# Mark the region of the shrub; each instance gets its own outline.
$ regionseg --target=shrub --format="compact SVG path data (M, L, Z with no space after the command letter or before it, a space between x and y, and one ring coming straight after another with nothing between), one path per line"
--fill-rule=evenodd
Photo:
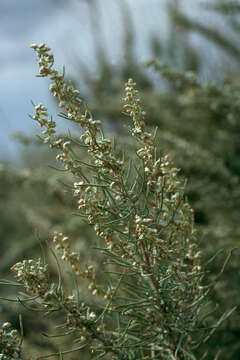
M58 266L58 283L53 280L47 263L43 260L23 260L11 267L17 282L23 286L25 293L19 300L27 308L32 301L31 309L61 319L62 333L56 335L70 335L72 340L77 346L48 356L59 356L81 350L93 359L193 359L205 353L205 343L217 327L211 323L209 334L208 311L212 308L207 302L209 292L216 282L204 284L205 268L202 263L193 217L193 212L184 196L184 182L167 154L163 154L159 149L156 132L149 131L145 122L146 114L143 110L135 82L129 78L125 85L124 113L131 118L132 123L129 130L135 142L134 153L125 151L123 144L119 147L114 141L105 137L99 120L95 120L87 104L71 83L65 83L64 72L60 73L54 69L54 57L45 43L31 46L37 52L40 77L49 77L52 81L49 90L57 99L62 110L61 116L80 125L83 131L79 139L57 136L56 123L48 114L47 108L41 104L35 105L35 114L31 117L43 128L42 141L58 151L56 159L60 164L60 168L71 176L73 194L77 201L77 215L94 229L100 245L88 251L100 251L99 264L97 272L91 264L82 265L81 253L72 250L70 238L61 232L56 232L53 237L54 253ZM73 282L72 287L63 282L62 267L54 252L60 253L62 260L70 266ZM2 356L12 354L16 334L12 333L12 344L2 341ZM221 316L217 326L236 309L234 308ZM19 349L14 356L20 359L22 353ZM89 294L84 291L87 287Z

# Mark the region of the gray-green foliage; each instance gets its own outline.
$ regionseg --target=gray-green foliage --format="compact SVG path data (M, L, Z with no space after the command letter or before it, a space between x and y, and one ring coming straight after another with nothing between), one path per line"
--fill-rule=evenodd
M132 120L130 132L137 142L134 153L126 154L123 148L119 151L111 140L105 137L99 120L95 120L88 106L71 84L65 82L64 73L57 72L54 68L54 58L46 44L34 45L30 46L38 53L39 77L49 76L51 80L50 91L57 99L63 111L61 116L80 125L84 131L78 140L60 137L56 133L56 123L49 115L46 107L41 104L35 106L35 113L32 117L42 128L43 142L59 151L56 158L63 166L62 170L70 174L73 194L77 198L78 208L77 214L93 228L99 240L99 251L104 254L104 265L97 272L91 264L82 265L81 253L72 251L69 238L60 232L55 233L53 240L56 250L61 250L62 258L71 266L75 286L65 289L61 273L61 266L58 265L59 279L58 283L51 280L49 269L44 260L23 260L13 265L12 270L18 282L23 285L26 295L19 301L24 304L32 300L31 308L49 314L57 314L62 320L61 327L66 336L70 334L78 346L72 349L60 351L59 355L75 351L87 350L96 358L102 357L116 359L186 359L195 358L193 350L200 347L200 353L204 351L204 344L208 336L204 329L207 323L205 311L206 299L212 285L203 285L204 269L200 263L201 256L194 227L192 210L184 198L184 187L176 169L167 155L158 149L157 132L152 133L147 130L145 122L146 113L142 109L138 92L132 79L125 84L124 111ZM90 296L85 296L78 284L78 278L87 279ZM224 320L234 309L222 316Z

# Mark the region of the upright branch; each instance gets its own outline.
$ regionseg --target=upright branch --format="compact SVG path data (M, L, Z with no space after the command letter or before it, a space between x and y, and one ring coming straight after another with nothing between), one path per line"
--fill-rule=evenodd
M93 315L89 308L83 304L78 309L74 298L65 296L57 287L44 287L42 282L35 292L29 280L39 281L39 277L31 278L22 275L23 267L34 265L27 262L15 265L13 269L19 280L25 283L26 290L38 295L49 304L48 309L59 307L68 314L67 326L80 329L80 338L95 352L104 355L110 351L115 359L187 359L196 343L195 333L199 325L199 314L207 292L201 287L202 272L200 262L201 255L196 240L196 232L193 225L193 211L184 198L184 187L176 169L167 155L159 154L158 146L154 134L147 130L145 122L146 113L142 109L135 82L131 78L125 83L124 111L132 120L130 131L137 144L135 154L126 154L117 150L111 140L105 137L99 120L95 120L87 105L73 85L64 81L64 71L60 73L54 69L54 58L46 44L36 45L30 45L36 51L39 67L39 76L51 78L50 92L58 99L60 108L65 111L59 115L80 125L83 131L79 139L80 148L87 151L87 160L83 161L73 150L73 143L71 138L67 141L56 135L56 123L48 115L47 108L41 104L35 106L35 113L32 117L43 129L43 141L59 151L57 159L73 177L73 194L77 199L79 215L88 221L103 242L101 250L106 256L109 267L109 278L101 284L97 284L94 268L82 269L80 256L76 252L71 252L69 238L61 234L55 234L54 241L56 248L62 252L62 259L68 262L77 276L89 279L89 289L93 295L98 295L105 305L99 316ZM36 263L34 267L37 275Z

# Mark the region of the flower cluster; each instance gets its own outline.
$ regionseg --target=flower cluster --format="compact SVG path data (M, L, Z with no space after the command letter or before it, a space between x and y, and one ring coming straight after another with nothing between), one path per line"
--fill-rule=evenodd
M54 55L48 52L52 49L48 48L45 43L39 45L31 44L30 47L37 51L38 55L39 75L37 76L44 77L49 76L53 83L51 84L49 89L53 96L57 97L59 101L59 107L63 107L66 109L69 119L76 122L80 122L81 113L80 104L82 103L82 99L79 98L79 91L74 89L71 84L66 85L64 82L64 72L59 75L58 71L53 69L54 59Z
M133 120L134 127L132 129L132 135L136 137L138 141L142 143L146 146L145 150L150 156L150 152L154 150L154 140L152 134L146 131L146 126L144 118L146 114L146 112L142 110L140 103L140 98L138 97L139 93L136 89L136 83L130 78L125 84L125 91L126 93L124 99L125 104L123 107L127 114L128 113Z
M43 264L41 258L36 261L31 259L32 260L24 260L15 264L11 269L18 281L24 284L26 291L32 294L37 295L43 296L46 292L49 286L49 281L48 268L46 264Z
M11 323L7 322L2 325L2 327L0 330L0 359L3 360L16 359L20 360L22 359L21 354L21 340L20 338L17 330L10 327L12 327Z
M50 284L48 274L47 266L42 264L41 260L36 261L32 260L25 260L16 264L12 268L15 276L19 282L23 284L27 293L36 295L43 301L37 302L37 306L41 306L46 312L57 311L65 316L65 322L63 325L67 331L73 332L77 332L79 337L78 340L85 345L85 344L89 338L91 343L93 338L107 345L108 341L101 336L102 328L100 324L96 322L97 316L95 312L90 309L91 308L84 303L79 303L75 295L66 296L64 293L63 288L57 287L54 283ZM0 335L2 339L2 353L8 355L13 354L13 359L20 359L17 356L20 352L19 342L16 330L9 331L10 323L5 323ZM67 245L68 239L61 234L55 234L54 241L57 247L65 251L64 259L70 262L73 266L75 271L77 264L77 256L73 253L68 252L69 246ZM90 266L81 276L92 279L92 270ZM10 359L8 357L3 357L4 360ZM24 298L22 301L24 304Z

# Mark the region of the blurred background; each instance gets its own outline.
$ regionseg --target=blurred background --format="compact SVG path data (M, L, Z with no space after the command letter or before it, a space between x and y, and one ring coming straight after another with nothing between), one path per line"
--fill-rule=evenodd
M97 243L93 230L71 215L76 207L70 191L62 185L62 175L48 167L55 164L55 154L40 143L35 135L40 133L39 127L26 115L34 111L30 101L46 104L55 118L58 111L55 101L48 92L48 80L35 77L37 66L33 52L28 44L46 42L55 55L56 67L60 70L65 63L67 76L77 87L97 118L102 120L106 132L118 135L118 142L133 151L122 124L127 121L122 114L121 98L127 77L132 77L136 80L148 115L147 120L149 126L159 126L159 145L163 152L168 152L181 171L181 175L187 178L186 195L195 212L195 221L199 231L199 243L206 261L214 255L219 254L209 267L208 281L218 274L227 255L231 249L239 247L240 171L240 85L240 1L224 0L43 0L37 2L29 0L0 0L0 7L0 175L0 225L1 247L0 277L9 277L9 269L16 262L26 258L39 256L40 242L50 237L54 230L61 231L71 236L75 245L81 252L84 261L93 262L96 267L101 265L101 259L90 253L88 247ZM197 359L206 351L206 359L212 359L219 352L219 359L240 359L240 322L239 312L235 312L218 330L205 346L196 353ZM239 303L239 250L233 254L223 275L211 295L213 313L211 321L216 322L223 313ZM40 351L56 351L57 347L38 335L44 331L54 331L54 323L40 318L37 325L30 312L21 308L24 317L25 341L26 353L36 354ZM18 309L16 305L0 302L0 318L11 321L18 328ZM63 132L70 128L73 135L77 137L78 129L59 117L57 121L59 130ZM1 296L14 296L16 289L0 286ZM71 184L71 179L66 177L63 182ZM90 358L86 352L84 360Z

